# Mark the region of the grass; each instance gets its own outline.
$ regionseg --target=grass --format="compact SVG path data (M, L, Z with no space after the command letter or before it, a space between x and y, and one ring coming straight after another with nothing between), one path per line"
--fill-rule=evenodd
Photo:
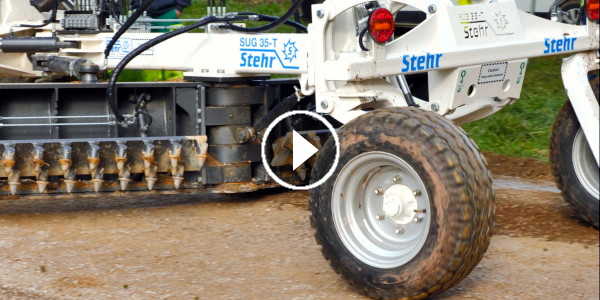
M489 151L511 156L533 158L546 163L550 162L548 156L549 150L548 146L553 122L559 110L565 102L567 98L560 75L561 57L555 56L530 59L528 66L523 89L519 100L495 114L484 119L464 125L464 128L476 142L482 151Z
M521 98L514 103L488 118L464 125L465 129L479 146L482 151L489 151L510 156L535 158L540 161L548 163L548 143L550 136L552 124L560 108L567 99L560 77L561 57L531 58L528 66ZM235 2L231 1L227 3L227 11L252 11L275 16L281 16L289 6L290 1L282 0L261 1L257 0L239 0ZM166 80L183 77L181 72L165 71L125 71L119 81L147 81ZM206 15L206 1L193 0L192 5L183 11L182 18L197 18ZM274 32L294 32L293 28L286 26L281 26ZM249 22L247 26L257 26L262 23L254 22Z

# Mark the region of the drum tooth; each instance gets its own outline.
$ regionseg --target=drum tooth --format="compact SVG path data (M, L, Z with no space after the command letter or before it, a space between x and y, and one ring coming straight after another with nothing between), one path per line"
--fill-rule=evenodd
M176 172L172 177L175 189L179 189L184 178L183 175L184 171L184 167L183 165L180 165L176 167L177 171Z
M20 184L20 171L12 169L10 173L8 173L8 181L10 192L11 195L15 195L17 193L17 189Z
M75 172L71 167L65 174L65 178L64 180L67 192L67 193L71 193L73 189L76 182L75 177Z
M16 163L15 158L15 149L13 144L4 144L4 149L5 147L2 157L2 165L4 169L5 174L6 173L10 176Z
M39 174L38 174L36 182L39 194L40 193L44 193L46 190L47 186L49 182L47 181L48 167L47 165L43 165L40 170Z
M94 174L99 164L99 150L100 148L98 142L89 142L88 145L89 145L88 152L88 159L87 157L89 169L92 176L92 178Z
M148 186L148 190L153 190L154 185L157 180L157 168L155 165L154 149L154 145L149 141L144 142L144 150L142 150L142 156L144 164L144 172L146 181Z
M157 180L157 175L156 177L157 171L157 167L155 166L151 166L145 170L145 179L147 183L148 189L149 190L153 190L154 185Z
M34 172L36 175L36 177L39 181L40 173L42 166L47 165L43 159L44 151L44 150L43 146L37 143L33 143L33 156Z
M71 153L72 149L72 148L69 143L61 143L61 156L59 159L59 163L63 172L65 172L65 176L68 172L68 171L72 165Z
M96 170L92 177L93 187L95 192L99 192L100 189L104 180L103 179L103 174L104 170L103 168L99 170Z
M120 173L124 171L125 164L127 160L126 154L127 152L127 146L124 141L121 141L117 142L117 149L116 153L115 160L117 164L117 169L118 169Z
M203 136L196 140L196 157L199 165L199 169L203 169L202 168L207 158L207 154L208 144L205 142L207 141L206 136Z
M171 149L169 149L169 154L171 170L171 174L174 176L176 175L178 171L178 167L181 156L181 144L176 140L170 140L171 144Z
M129 183L131 181L130 176L130 171L129 167L125 168L124 168L122 172L119 172L119 178L120 188L123 192L124 191L126 190Z

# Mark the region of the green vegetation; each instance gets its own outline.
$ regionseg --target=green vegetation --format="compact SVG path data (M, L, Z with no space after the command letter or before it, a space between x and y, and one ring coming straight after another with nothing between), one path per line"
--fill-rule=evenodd
M552 125L559 110L565 102L567 98L560 75L560 70L562 57L531 58L527 68L523 89L519 100L495 114L484 119L464 125L465 129L476 142L482 151L490 151L510 156L529 157L548 163L548 156L549 150L548 146Z
M559 109L567 99L560 77L561 57L532 58L528 66L521 98L501 111L485 119L464 125L464 128L476 142L483 151L490 151L510 156L529 157L548 163L548 144L552 124ZM253 11L275 16L282 15L289 6L290 1L278 0L265 1L253 0L244 0L227 3L227 11ZM119 81L142 81L165 80L182 77L182 72L164 71L125 71ZM194 0L191 6L184 10L181 18L199 18L206 14L206 1ZM293 32L293 28L282 26L275 32ZM259 22L250 22L247 26L258 26Z

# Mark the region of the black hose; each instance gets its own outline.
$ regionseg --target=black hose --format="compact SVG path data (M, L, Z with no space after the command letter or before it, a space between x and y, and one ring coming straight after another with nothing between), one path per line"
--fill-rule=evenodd
M360 48L364 51L369 51L369 49L364 45L363 40L364 36L368 29L368 26L367 26L360 32L359 37L359 44Z
M239 15L250 16L255 15L259 17L258 21L274 21L278 19L278 17L250 12L241 12L237 14ZM307 32L307 27L300 23L295 21L290 20L286 20L283 24L291 26L302 32Z
M271 110L254 125L253 128L256 133L257 138L262 138L262 134L269 124L270 124L278 117L284 113L293 109L298 102L298 97L296 93L294 93L289 96L280 102Z
M52 11L51 15L49 19L43 21L42 24L34 24L36 25L28 24L20 24L14 26L16 27L37 28L43 27L47 25L56 21L56 17L58 8L58 0L53 0L52 5Z
M115 116L116 120L120 123L124 120L124 116L119 112L115 97L116 83L120 74L127 64L136 57L148 49L166 40L181 34L211 23L216 22L232 21L246 19L246 17L240 17L218 18L215 16L207 16L196 23L165 33L153 39L146 42L133 50L121 60L114 70L114 71L109 81L107 89L107 99L112 112Z
M292 5L285 14L278 18L274 21L268 24L262 26L246 28L247 27L242 27L231 24L221 26L221 28L228 29L240 32L253 33L261 32L269 30L279 26L289 20L295 11L299 8L303 1L301 0L297 0L292 3Z
M147 0L141 4L119 29L113 37L106 47L104 52L105 58L107 58L112 48L117 41L131 26L137 19L155 0Z

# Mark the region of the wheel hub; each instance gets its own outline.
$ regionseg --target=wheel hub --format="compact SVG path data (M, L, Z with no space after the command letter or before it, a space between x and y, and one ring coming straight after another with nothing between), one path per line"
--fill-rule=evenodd
M395 223L401 225L407 224L412 221L416 214L414 210L417 210L417 201L412 191L408 186L400 184L394 184L386 189L383 195L383 211L386 216Z

